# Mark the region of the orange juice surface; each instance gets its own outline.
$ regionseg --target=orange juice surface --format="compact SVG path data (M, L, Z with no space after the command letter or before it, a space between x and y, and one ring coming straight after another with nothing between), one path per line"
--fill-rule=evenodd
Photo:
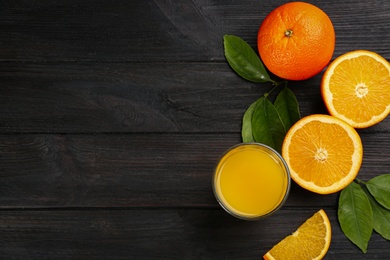
M214 177L214 190L220 202L225 209L237 216L247 218L257 217L265 215L271 212L281 204L288 192L289 186L289 177L284 164L280 158L272 151L265 147L255 144L244 144L236 147L230 150L223 156L218 165Z

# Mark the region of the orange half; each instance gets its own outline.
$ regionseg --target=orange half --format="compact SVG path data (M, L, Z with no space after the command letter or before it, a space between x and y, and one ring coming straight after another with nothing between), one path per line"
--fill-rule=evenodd
M321 93L325 104L330 114L339 118L345 121L355 128L366 128L378 123L387 117L390 112L390 65L388 61L376 53L364 50L356 50L342 55L335 59L328 67L323 76L321 86Z
M363 155L363 149L360 137L356 130L350 125L343 121L333 116L316 114L304 117L291 127L286 136L282 146L282 155L288 165L292 179L299 185L304 188L313 192L321 194L328 194L338 192L349 184L354 180L360 169Z

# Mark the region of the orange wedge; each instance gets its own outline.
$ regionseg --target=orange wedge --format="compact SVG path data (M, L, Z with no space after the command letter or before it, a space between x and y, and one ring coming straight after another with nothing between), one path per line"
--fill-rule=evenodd
M390 64L382 57L376 53L364 50L356 50L342 55L335 59L328 67L323 76L321 86L321 92L323 100L330 114L339 118L345 121L355 128L366 128L378 123L387 117L390 112Z
M300 186L315 193L324 194L334 193L341 190L354 180L359 171L362 162L363 152L362 142L358 133L352 126L334 116L316 114L304 117L294 124L287 133L282 146L282 155L289 167L292 179Z
M263 256L264 259L269 260L287 260L322 259L328 251L331 241L331 227L330 222L325 211L321 209L303 223L293 234L288 236L282 240Z

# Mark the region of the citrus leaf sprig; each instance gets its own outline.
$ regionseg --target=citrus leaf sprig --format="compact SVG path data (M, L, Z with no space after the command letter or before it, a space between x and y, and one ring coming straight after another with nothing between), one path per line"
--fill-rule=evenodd
M287 81L279 82L272 80L267 72L265 67L253 49L243 40L239 37L232 35L224 35L224 54L229 64L236 73L246 80L258 83L263 83L270 82L275 86L270 91L266 93L257 100L251 104L244 114L242 124L242 138L243 142L259 142L267 145L280 152L285 135L291 126L300 119L299 104L294 94L287 86ZM273 104L269 99L269 94L277 87L284 83L284 88L279 92Z
M259 58L256 54L254 50L243 40L239 37L232 35L224 35L224 46L225 56L229 64L235 72L245 79L249 81L256 82L273 82L267 72L264 66Z
M338 217L340 224L341 228L345 235L365 253L367 252L368 242L371 236L373 229L373 221L372 210L369 199L368 199L360 185L355 182L350 182L352 183L343 189L340 195L339 202Z
M367 252L367 247L373 231L374 230L384 238L390 241L390 174L385 174L373 178L367 182L357 179L341 191L339 201L338 217L340 224L342 230L348 239L349 239L365 253Z

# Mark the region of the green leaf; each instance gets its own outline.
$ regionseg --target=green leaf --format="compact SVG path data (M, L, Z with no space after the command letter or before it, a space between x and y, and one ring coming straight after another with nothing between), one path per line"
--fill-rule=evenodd
M225 56L229 64L233 69L237 73L242 77L247 80L254 82L266 82L271 80L263 64L260 59L252 48L245 41L240 38L236 36L230 35L224 35L224 50Z
M339 200L338 217L340 224L342 230L348 239L349 239L356 245L365 253L367 252L367 248L373 229L373 214L369 199L359 184L353 182L341 191Z
M280 152L284 138L286 134L286 130L284 125L274 105L269 101L267 97L259 99L254 109L252 117L252 130L253 136L256 142L260 142L269 146Z
M253 136L252 129L252 118L253 112L257 104L260 100L265 98L264 96L259 99L251 104L244 114L242 124L242 133L241 131L242 137L242 141L245 142L254 142L255 140Z
M299 109L299 105L297 100L294 94L291 90L286 87L278 94L274 103L274 104L287 131L294 123L295 123L301 118Z
M369 191L374 197L381 205L389 210L390 210L390 174L385 174L373 178L367 182L366 186Z
M378 233L384 238L388 240L390 240L390 211L385 208L377 202L371 194L367 191L366 193L368 197L372 207L373 215L374 220L373 225L374 230Z

